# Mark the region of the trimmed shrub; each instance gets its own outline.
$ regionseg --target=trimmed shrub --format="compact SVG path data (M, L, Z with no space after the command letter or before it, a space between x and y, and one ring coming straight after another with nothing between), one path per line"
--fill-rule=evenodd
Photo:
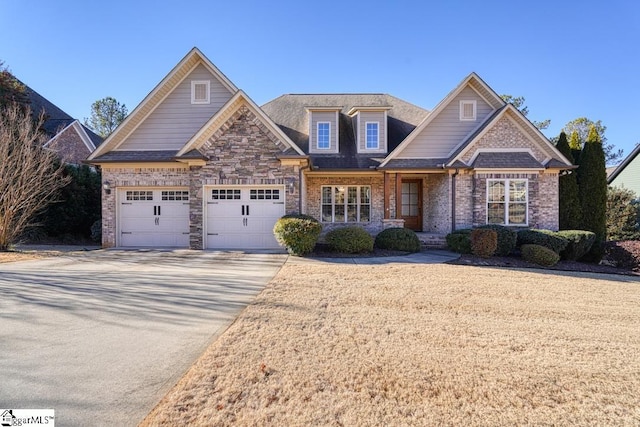
M285 247L290 254L298 256L305 255L313 251L319 236L322 230L322 225L314 218L310 216L301 214L296 214L292 215L286 215L280 218L276 223L273 230L276 239L280 245Z
M490 224L477 227L483 229L491 229L496 231L497 235L497 244L496 255L503 256L507 256L515 250L517 241L517 233L513 229L500 225L494 224Z
M346 253L363 253L373 251L374 243L374 239L364 228L355 226L348 226L346 227L337 228L327 233L325 239L331 250L335 252Z
M628 269L638 271L640 268L640 241L634 241L606 242L604 249L605 253L604 260L608 263L620 268Z
M522 258L527 261L543 266L549 267L554 265L560 260L560 256L554 251L544 246L533 244L525 244L521 246L521 250Z
M378 234L375 239L375 246L381 249L386 249L410 252L419 252L421 248L421 244L419 239L414 231L406 228L388 228Z
M561 258L567 260L577 260L581 258L589 252L595 240L595 233L589 231L579 230L562 230L555 233L558 236L566 239L568 243L565 249L560 254Z
M470 235L471 243L471 249L473 254L484 258L489 258L496 252L497 246L497 231L490 229L477 228L472 230Z
M446 237L446 241L449 248L450 249L455 252L465 254L471 254L471 241L470 237L472 229L460 229L448 234Z
M521 230L517 232L517 245L521 246L525 244L530 244L543 246L553 251L557 254L559 254L568 246L568 240L560 236L555 232L548 230L527 229L525 230Z

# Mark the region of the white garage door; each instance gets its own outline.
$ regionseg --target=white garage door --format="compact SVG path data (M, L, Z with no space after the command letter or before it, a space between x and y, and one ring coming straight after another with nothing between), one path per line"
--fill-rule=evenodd
M284 187L214 187L205 189L207 205L206 214L206 247L212 249L271 249L280 247L273 234L273 228L276 222L285 212L285 199Z
M132 246L137 247L189 247L189 193L187 189L119 189L119 246L126 247Z

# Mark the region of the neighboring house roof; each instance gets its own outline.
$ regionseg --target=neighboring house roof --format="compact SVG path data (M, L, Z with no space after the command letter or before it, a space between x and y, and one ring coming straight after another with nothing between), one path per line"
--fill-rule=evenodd
M96 134L87 127L82 124L77 120L75 120L61 130L47 142L44 144L45 148L60 138L68 129L73 128L78 134L89 151L91 152L104 140L100 136Z
M236 93L238 89L200 50L194 47L141 102L126 118L106 140L102 145L92 153L88 160L90 161L95 160L110 150L116 149L162 102L190 73L195 67L201 64L231 93Z
M629 154L609 175L608 173L607 184L611 184L613 180L615 180L626 167L637 157L640 152L640 144L637 144L633 150Z
M302 151L309 153L309 118L308 109L316 107L336 106L340 107L339 118L339 152L332 154L309 154L315 168L326 169L366 169L379 166L386 154L375 154L357 153L356 132L354 126L354 118L347 114L355 107L377 107L387 109L387 142L389 152L398 146L429 113L429 111L387 94L285 94L263 105L262 109Z
M30 107L34 116L38 116L43 110L45 113L45 121L42 127L49 137L53 137L62 129L70 125L75 119L31 88L27 85L20 81L21 84L25 86L25 90L30 103Z

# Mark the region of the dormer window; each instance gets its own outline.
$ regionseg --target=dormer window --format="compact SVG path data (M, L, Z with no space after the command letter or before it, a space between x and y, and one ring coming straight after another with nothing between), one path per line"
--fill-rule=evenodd
M476 100L460 100L460 121L476 121Z
M199 81L195 80L191 82L191 104L210 104L210 80L205 80Z
M330 149L331 145L330 137L331 133L331 122L317 122L317 149Z
M366 143L365 145L366 149L379 149L379 122L366 122L365 129L366 127Z

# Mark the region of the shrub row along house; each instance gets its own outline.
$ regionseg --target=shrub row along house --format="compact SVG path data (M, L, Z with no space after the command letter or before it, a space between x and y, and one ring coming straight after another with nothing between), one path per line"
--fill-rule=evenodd
M346 225L360 225L373 234L390 227L407 227L415 230L444 235L454 229L490 223L558 229L558 173L573 167L517 109L506 103L475 73L470 74L430 112L387 94L287 94L259 106L214 66L196 47L184 57L89 158L89 162L101 166L103 173L103 246L165 246L201 249L230 248L250 249L278 247L271 230L278 217L290 213L307 213L321 221L325 230Z

